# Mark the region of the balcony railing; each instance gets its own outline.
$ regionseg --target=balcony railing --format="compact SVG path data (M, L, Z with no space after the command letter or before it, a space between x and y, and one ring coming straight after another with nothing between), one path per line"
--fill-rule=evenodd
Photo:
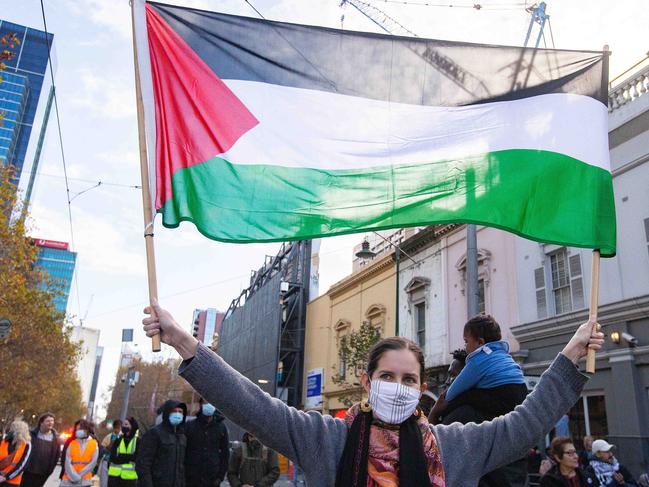
M649 66L647 66L630 76L610 90L608 97L608 105L609 113L631 102L642 96L646 96L649 89Z

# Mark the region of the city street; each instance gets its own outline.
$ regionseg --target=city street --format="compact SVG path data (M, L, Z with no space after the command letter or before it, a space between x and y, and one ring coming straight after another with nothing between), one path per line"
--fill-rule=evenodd
M160 484L215 485L229 467L233 482L256 486L280 474L277 487L348 485L505 485L504 476L546 484L649 485L649 40L649 9L643 0L585 2L500 0L438 2L419 0L15 0L4 2L0 19L0 365L0 475L8 481L46 477L66 450L66 479L99 487L96 462L116 480L135 483L138 472ZM61 487L59 464L45 485Z
M58 487L60 484L59 476L60 472L60 467L57 467L52 475L48 480L45 485L45 487ZM281 479L275 483L275 487L295 487L292 481L285 480ZM99 486L99 480L97 476L93 480L93 486ZM229 487L230 484L225 480L221 485L221 487Z

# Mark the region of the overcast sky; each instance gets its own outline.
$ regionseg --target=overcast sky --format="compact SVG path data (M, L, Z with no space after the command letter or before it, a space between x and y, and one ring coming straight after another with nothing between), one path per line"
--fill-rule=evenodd
M54 34L57 63L56 83L69 177L130 185L139 184L139 174L130 15L128 0L45 0L48 29ZM98 398L99 403L115 378L122 328L133 327L139 348L149 356L150 343L140 330L141 310L147 301L146 272L142 228L141 194L134 189L103 185L76 198L72 205L79 291L72 289L68 310L74 321L87 313L86 325L102 330L100 342L105 348ZM224 310L247 284L251 270L262 265L264 255L275 255L278 244L250 245L221 244L203 238L190 223L172 231L156 226L156 244L159 292L162 304L171 310L179 322L189 327L193 308L213 307ZM646 34L649 17L646 2L639 0L591 1L559 0L549 2L548 8L556 48L598 50L608 43L613 53L610 64L612 78L643 58L649 47ZM376 0L372 3L422 37L496 44L522 45L530 21L524 6L506 10L416 6ZM34 236L70 242L66 197L59 143L52 117L33 200ZM339 8L339 0L249 0L268 19L340 28L343 13L345 29L379 32L377 27L351 7ZM351 271L351 247L362 240L362 234L323 240L321 251L321 292ZM39 0L0 0L1 18L42 30L43 26ZM245 0L188 0L167 2L247 16L257 16ZM71 180L73 195L95 184ZM483 6L521 3L504 0L486 0ZM476 2L447 2L465 6ZM173 352L166 350L158 356L170 356Z

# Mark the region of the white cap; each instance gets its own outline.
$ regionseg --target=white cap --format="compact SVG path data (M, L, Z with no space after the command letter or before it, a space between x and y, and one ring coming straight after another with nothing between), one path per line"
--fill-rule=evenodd
M609 451L615 446L611 444L602 439L598 439L593 442L592 447L592 453L595 454L600 451L608 452Z

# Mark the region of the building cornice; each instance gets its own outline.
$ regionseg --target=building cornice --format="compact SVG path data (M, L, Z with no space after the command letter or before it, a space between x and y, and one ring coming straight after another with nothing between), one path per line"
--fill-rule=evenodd
M596 357L597 365L598 363L597 369L602 369L601 365L607 365L607 369L609 364L624 361L635 361L635 358L640 356L649 355L649 345L630 348L623 348L597 352ZM542 361L526 363L520 364L522 369L526 371L540 368L547 369L555 359ZM585 362L581 362L579 367L583 370L585 370Z
M550 337L560 336L574 332L576 324L587 321L589 313L588 308L579 311L519 325L511 328L512 333L518 341L522 343ZM638 296L598 307L598 320L601 324L605 324L636 319L649 318L649 295Z
M464 226L463 224L441 224L439 225L431 225L406 240L401 244L401 248L408 253L416 253L439 242L441 238Z
M356 273L355 273L332 285L327 294L333 298L345 292L351 288L377 275L394 266L393 251L376 262Z

